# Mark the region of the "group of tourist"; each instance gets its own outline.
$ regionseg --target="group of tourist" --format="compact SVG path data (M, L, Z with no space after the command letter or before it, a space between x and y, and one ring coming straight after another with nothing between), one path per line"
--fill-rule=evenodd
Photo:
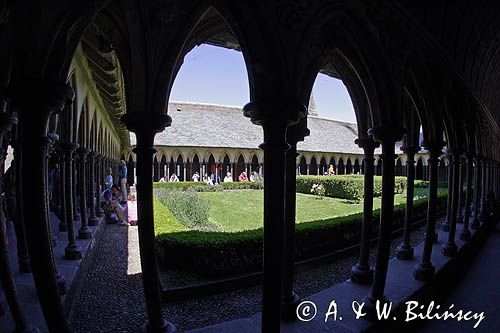
M112 169L108 168L105 178L105 190L100 194L99 202L105 213L107 222L112 224L117 223L124 226L129 226L127 210L128 203L127 186L127 169L126 162L122 160L120 163L119 180L119 185L113 183Z
M208 185L221 184L221 179L220 175L215 173L211 173L210 176L206 173L201 178L199 173L195 172L191 178L191 181L196 182L202 181ZM238 177L238 181L241 182L255 181L259 175L257 171L253 171L248 179L247 173L243 170ZM170 177L166 176L162 176L159 180L159 182L178 182L180 181L176 173L172 173ZM222 182L233 182L232 172L227 172L225 177L222 180Z

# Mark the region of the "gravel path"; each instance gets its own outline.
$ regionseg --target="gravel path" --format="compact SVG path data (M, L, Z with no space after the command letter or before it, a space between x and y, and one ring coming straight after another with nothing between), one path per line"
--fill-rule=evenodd
M84 282L86 286L76 304L72 324L75 332L135 332L146 321L146 312L140 270L137 227L122 227L115 225L108 225L98 246L94 261ZM165 317L176 325L179 331L191 329L251 315L261 310L261 286L255 286L221 294L182 301L172 302L164 305ZM351 268L357 261L358 256L355 255L318 268L297 274L295 278L296 292L304 297L344 281L349 278ZM417 244L424 239L423 227L412 232L412 244ZM392 243L391 257L395 251L402 238L397 238Z

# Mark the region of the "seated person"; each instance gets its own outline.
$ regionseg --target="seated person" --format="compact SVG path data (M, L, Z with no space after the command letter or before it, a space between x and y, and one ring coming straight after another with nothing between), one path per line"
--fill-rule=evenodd
M223 181L226 182L233 182L233 181L232 177L231 172L227 172L226 176L225 176Z
M111 189L107 189L101 194L103 201L103 209L107 218L109 223L114 223L119 222L120 225L129 225L125 218L125 214L126 208L122 207L119 202L120 196L117 186L113 186Z
M239 175L238 180L241 182L248 182L248 178L246 172L244 171Z

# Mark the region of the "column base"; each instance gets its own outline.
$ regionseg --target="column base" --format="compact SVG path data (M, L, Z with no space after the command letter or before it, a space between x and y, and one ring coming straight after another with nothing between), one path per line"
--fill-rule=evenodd
M88 220L88 225L91 226L97 226L99 223L99 219L96 217L90 217Z
M478 230L480 229L480 225L479 220L475 218L470 226L470 229L473 230Z
M59 295L64 295L67 293L68 289L67 283L64 276L61 273L57 272L56 273L56 279Z
M149 321L145 321L147 322L138 330L142 333L176 333L177 331L175 325L169 322L164 320L162 327L158 329L154 329L149 327Z
M52 246L55 247L59 246L58 245L58 237L56 235L52 234L51 237Z
M73 216L73 220L76 221L80 221L80 214L81 213L75 212Z
M451 257L455 256L457 252L457 245L454 243L447 242L441 249L441 254L444 256Z
M412 260L414 257L414 249L410 245L406 246L403 244L402 244L398 246L397 251L397 259L402 260Z
M285 321L293 321L297 319L296 310L297 312L297 307L300 303L301 302L301 298L294 292L293 291L293 295L287 299L282 299L281 306L281 319Z
M96 208L96 215L97 217L101 217L104 216L104 212L102 208Z
M82 255L80 247L78 245L74 244L75 245L68 245L65 249L65 257L63 257L67 260L77 260L82 259Z
M35 326L30 326L32 325L29 326L24 330L20 332L24 333L37 333L42 332Z
M450 225L448 221L444 222L441 226L441 229L446 232L449 232L450 228Z
M426 282L432 280L435 274L435 268L431 263L427 264L418 263L415 267L413 274L414 279L418 281Z
M67 224L62 222L59 225L59 232L66 232L67 230Z
M26 273L24 274L30 273L32 272L31 267L30 260L28 259L21 259L18 261L19 271L21 273Z
M90 228L86 227L87 228L83 228L79 229L78 234L78 238L81 239L88 239L92 238L93 234L92 230Z
M463 241L469 241L471 238L471 233L469 229L463 228L459 235L459 239Z
M366 314L363 318L366 320L373 322L374 321L378 321L379 319L377 315L377 302L381 303L380 304L378 308L383 309L383 304L385 303L389 303L388 299L384 296L383 295L382 299L378 300L370 296L366 296L363 300L364 304L364 309Z
M358 264L352 267L351 272L351 282L356 283L354 284L366 285L371 284L373 280L374 272L372 268L368 266L363 266Z

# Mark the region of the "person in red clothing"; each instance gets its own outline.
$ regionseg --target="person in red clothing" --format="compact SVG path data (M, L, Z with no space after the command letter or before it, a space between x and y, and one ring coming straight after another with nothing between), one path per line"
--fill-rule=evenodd
M238 180L241 182L248 182L248 178L246 172L244 171L239 175Z

